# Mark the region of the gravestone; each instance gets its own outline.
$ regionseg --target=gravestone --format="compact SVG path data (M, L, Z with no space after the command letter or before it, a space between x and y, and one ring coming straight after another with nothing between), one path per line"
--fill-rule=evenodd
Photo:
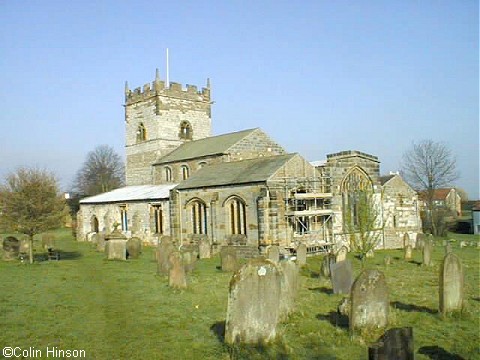
M49 249L50 248L55 248L55 235L50 233L43 233L41 239L42 248L45 250Z
M299 284L299 268L295 262L287 260L280 262L282 273L281 291L280 302L280 313L282 318L286 318L293 310L296 296L298 292Z
M351 331L363 328L381 328L386 327L388 323L389 305L389 296L384 274L377 270L363 270L352 285L351 294L351 309L349 322Z
M410 245L410 238L408 233L405 233L403 237L403 248L404 248L408 245Z
M209 241L208 238L201 238L198 243L199 253L199 258L201 259L210 258L211 256L211 246Z
M106 241L105 240L105 235L103 232L101 233L96 234L96 243L97 251L102 252L106 251L105 250Z
M421 233L417 233L416 240L415 248L421 250L423 250L423 248L425 241L425 234Z
M413 329L409 326L404 328L394 328L387 330L374 346L369 347L368 356L368 360L414 360L414 352Z
M221 267L222 271L237 271L238 268L237 255L234 247L230 246L225 246L223 247L222 247L220 252L221 262Z
M334 294L349 294L350 292L353 281L352 272L352 266L350 260L344 260L330 265L330 273L332 286Z
M346 260L346 259L348 252L348 248L346 246L342 246L339 250L336 255L336 261L337 263L342 261Z
M197 259L197 254L195 251L191 250L186 250L181 253L182 255L184 267L186 272L188 273L193 271L194 270Z
M30 249L30 240L28 237L24 237L20 239L19 244L19 253L22 254L28 254Z
M280 254L279 247L276 245L272 245L267 248L267 258L275 263L277 263L278 265L280 258Z
M365 258L374 258L375 254L374 256L374 251L375 250L371 249L367 251L365 256L367 257Z
M450 242L447 242L445 246L445 254L453 253L452 252L452 246Z
M404 252L404 259L407 260L411 260L412 258L412 247L413 246L409 245L405 247Z
M168 259L169 265L169 286L175 288L182 289L187 287L186 279L186 275L184 266L182 254L178 251L172 251L169 255Z
M232 276L229 289L225 333L225 342L229 344L240 343L266 343L273 340L277 336L276 328L281 318L280 307L282 276L280 269L275 263L266 259L258 258L251 260Z
M12 236L9 236L4 239L2 243L3 253L3 259L7 261L14 260L18 258L20 246L20 243L18 239Z
M461 261L458 256L452 253L448 253L444 258L440 268L439 291L439 310L443 315L452 311L462 311L463 303L464 293L463 295L464 279L463 270Z
M160 241L157 248L157 274L162 275L168 275L170 267L169 258L170 255L175 249L174 245L173 245L169 236L163 236Z
M302 244L299 244L296 250L296 263L300 266L302 266L306 264L307 250L307 248L305 244L301 243Z
M122 239L110 239L106 242L105 249L105 253L108 260L126 260L126 240Z
M133 237L128 240L126 245L127 249L128 257L132 259L138 259L142 251L142 242L140 238L136 237Z
M325 278L329 278L331 274L330 273L330 266L336 262L336 257L334 254L330 254L330 253L326 255L325 255L323 259L322 260L321 271L321 275L325 277Z
M433 245L432 241L429 240L431 239L426 239L423 246L423 260L422 264L425 266L431 266L432 264L432 258Z

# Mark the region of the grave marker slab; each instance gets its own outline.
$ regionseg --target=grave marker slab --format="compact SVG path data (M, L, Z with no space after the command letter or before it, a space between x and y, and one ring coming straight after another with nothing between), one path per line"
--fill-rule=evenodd
M352 274L352 266L350 260L344 260L330 265L330 273L333 290L334 294L349 294L350 292L353 281Z
M302 244L299 244L296 250L296 263L301 266L305 265L306 264L307 252L307 248L305 244L301 243Z
M162 237L158 245L157 250L157 274L162 275L168 275L170 268L169 257L171 253L175 250L175 248L171 241L171 237Z
M221 248L220 256L221 258L221 267L222 271L236 271L238 270L238 266L236 250L233 246L225 246Z
M169 255L168 260L170 265L169 268L169 286L175 288L182 289L187 287L186 276L183 260L182 254L178 251L172 251Z
M128 240L126 245L127 249L128 257L132 259L136 259L140 256L142 249L142 242L140 238L136 237L133 237Z
M336 261L337 263L342 261L346 260L346 259L348 252L348 248L346 246L342 246L339 250L336 255Z
M280 251L278 246L276 245L272 245L267 248L267 258L275 263L277 263L278 265L280 258Z
M444 258L440 269L439 290L439 310L443 315L452 311L461 311L463 306L464 290L463 292L464 282L463 267L459 257L452 253L448 253Z

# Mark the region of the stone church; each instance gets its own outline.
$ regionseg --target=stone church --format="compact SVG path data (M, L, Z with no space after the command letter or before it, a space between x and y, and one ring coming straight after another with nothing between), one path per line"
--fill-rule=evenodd
M110 233L116 225L128 236L140 237L144 243L155 245L163 235L169 235L180 245L193 245L201 239L208 239L214 251L227 244L251 247L262 251L271 244L278 244L287 251L293 251L301 243L306 244L309 252L314 253L349 244L345 220L358 216L354 196L358 191L370 190L377 213L376 230L380 235L377 248L395 248L403 246L404 234L408 234L412 242L421 228L417 194L397 173L380 177L380 162L377 157L358 151L343 151L326 156L326 161L307 162L299 153L289 153L259 128L250 129L216 136L211 136L211 105L210 84L198 91L196 86L173 83L167 84L159 78L158 72L154 81L132 91L125 86L125 117L126 187L83 199L77 219L79 241L88 241L94 233Z

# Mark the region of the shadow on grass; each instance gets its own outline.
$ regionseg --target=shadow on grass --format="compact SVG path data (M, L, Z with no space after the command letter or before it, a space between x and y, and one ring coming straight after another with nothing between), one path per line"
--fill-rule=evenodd
M225 337L225 330L226 322L224 321L217 321L219 322L215 322L210 328L210 329L216 336L218 340L222 343L224 343Z
M333 294L333 289L325 287L312 287L307 289L311 291L320 292L329 295Z
M414 264L418 266L421 266L422 264L422 262L411 260L410 259L409 263Z
M438 346L424 346L419 349L417 353L428 356L430 359L435 360L465 360L464 358L456 354L453 354Z
M330 322L330 324L336 327L348 330L349 326L349 321L348 316L339 313L334 311L332 311L326 314L317 314L316 317L317 319Z
M432 314L436 314L439 312L435 309L431 309L427 307L423 306L419 306L412 304L407 304L397 301L393 302L391 302L390 305L398 309L409 312L422 312Z
M83 255L79 252L75 251L67 251L57 250L57 252L59 255L59 260L76 260L80 259Z
M480 297L472 297L472 300L479 302L480 302Z

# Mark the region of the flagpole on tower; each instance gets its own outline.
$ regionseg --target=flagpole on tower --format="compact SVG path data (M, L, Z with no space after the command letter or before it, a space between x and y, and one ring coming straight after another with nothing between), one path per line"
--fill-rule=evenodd
M170 85L169 80L169 50L170 49L166 48L166 86L168 89Z

